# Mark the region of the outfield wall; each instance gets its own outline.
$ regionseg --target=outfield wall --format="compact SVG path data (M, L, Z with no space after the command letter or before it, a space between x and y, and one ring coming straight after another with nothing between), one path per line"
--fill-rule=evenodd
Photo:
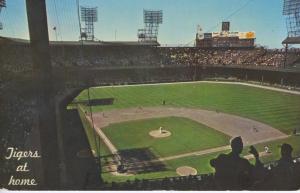
M58 78L55 78L57 86L63 83L76 86L77 85L85 87L90 86L110 85L129 84L157 83L166 82L176 82L195 81L219 78L222 78L230 80L243 81L252 81L283 85L287 85L293 87L300 87L300 72L279 71L275 71L251 69L236 68L218 67L176 67L154 68L147 67L143 68L127 68L105 69L90 69L74 68L64 71L59 68L55 68L55 74Z

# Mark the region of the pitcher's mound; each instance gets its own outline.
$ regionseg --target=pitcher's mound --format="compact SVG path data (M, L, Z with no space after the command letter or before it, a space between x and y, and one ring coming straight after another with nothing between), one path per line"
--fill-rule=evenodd
M166 130L158 131L160 130L152 130L154 131L150 131L149 134L151 136L155 138L163 138L171 136L171 132Z
M183 166L178 168L177 167L176 171L178 175L183 176L197 175L197 170L194 168L187 166Z

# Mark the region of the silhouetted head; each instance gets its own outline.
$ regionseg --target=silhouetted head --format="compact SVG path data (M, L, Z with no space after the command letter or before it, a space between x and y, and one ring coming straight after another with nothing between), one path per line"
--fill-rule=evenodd
M292 156L292 153L293 149L291 145L284 143L283 145L282 143L281 150L281 156L287 158Z
M232 152L236 154L240 154L241 153L243 149L243 144L242 139L241 137L237 137L231 140L231 144Z

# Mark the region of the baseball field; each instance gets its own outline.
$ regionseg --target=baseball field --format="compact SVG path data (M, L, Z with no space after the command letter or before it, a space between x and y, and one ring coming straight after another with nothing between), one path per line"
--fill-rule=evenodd
M300 156L300 137L292 135L293 130L300 127L300 95L296 93L291 93L248 85L212 82L195 82L191 83L183 83L127 86L114 86L94 88L89 89L90 99L97 99L113 98L113 103L109 105L95 105L91 107L80 105L78 109L94 155L101 155L102 176L105 181L125 181L129 179L159 178L182 175L210 173L214 171L209 164L209 160L221 153L229 152L230 138L237 136L242 136L245 146L243 156L253 162L252 158L248 153L248 146L254 144L261 154L261 160L266 163L280 158L280 144L285 142L290 144L294 147L293 156ZM74 101L88 100L88 91L84 90ZM124 172L117 172L116 167L120 163L125 166ZM264 146L269 147L271 153L264 153ZM90 109L94 113L91 119Z

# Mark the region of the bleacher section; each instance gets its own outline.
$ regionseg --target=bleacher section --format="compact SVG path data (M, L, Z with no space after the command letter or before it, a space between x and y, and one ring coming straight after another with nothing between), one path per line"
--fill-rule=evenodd
M51 50L52 65L55 67L76 67L103 68L107 69L112 68L132 68L155 67L198 66L234 66L258 68L265 67L272 69L282 68L285 61L288 66L293 66L295 62L299 61L300 57L299 50L295 49L290 51L285 59L285 50L259 48L251 49L203 49L192 47L157 47L142 45L101 45L97 44L85 45L81 46L78 42L75 44L65 44L51 43ZM22 72L28 72L33 68L30 50L28 42L19 40L3 39L0 38L0 51L3 55L0 59L0 67L1 71L13 72L17 73Z

